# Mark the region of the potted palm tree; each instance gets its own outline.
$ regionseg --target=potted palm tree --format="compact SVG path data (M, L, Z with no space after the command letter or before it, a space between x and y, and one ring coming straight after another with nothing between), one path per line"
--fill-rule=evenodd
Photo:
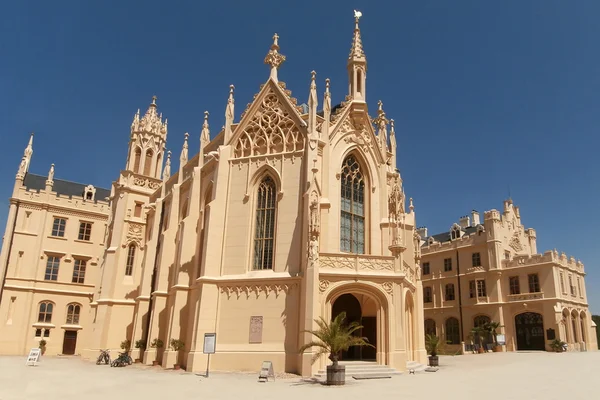
M471 331L475 340L478 342L479 346L478 350L477 350L480 354L485 352L483 345L483 336L486 332L487 331L483 328L485 327L477 326L479 327L474 327Z
M551 349L555 352L559 353L564 351L565 349L566 343L561 340L557 338L558 339L554 339L550 344Z
M176 364L174 364L174 368L175 370L179 370L180 369L179 358L179 352L185 347L185 343L182 341L178 339L171 339L170 343L170 347L177 353L176 356Z
M164 345L163 341L160 339L156 338L151 342L150 347L153 348L157 349L157 353L156 355L157 359L153 360L153 366L157 366L159 364L158 357L158 353L160 350Z
M135 359L136 363L142 362L141 361L141 359L144 352L146 348L146 341L142 339L135 341L135 348L138 349L139 349L139 358Z
M492 347L493 352L500 352L502 348L498 343L497 338L497 329L503 328L503 326L498 322L491 321L491 322L485 324L484 328L493 338L494 344L493 349Z
M439 366L439 359L438 355L437 355L441 348L442 343L439 337L433 334L427 334L425 338L425 346L427 351L429 355L429 366L434 367Z
M39 342L39 347L41 351L41 354L44 355L46 351L46 344L47 344L46 340L42 339Z
M345 366L338 364L339 356L342 351L346 351L352 346L368 346L375 347L368 343L368 338L356 336L355 332L359 331L364 327L357 322L352 322L345 325L346 313L342 312L329 323L321 317L315 321L319 329L312 331L303 331L310 333L318 339L302 345L299 351L301 355L305 350L315 347L318 349L311 359L313 364L319 359L321 355L327 355L333 364L327 366L327 385L345 385Z

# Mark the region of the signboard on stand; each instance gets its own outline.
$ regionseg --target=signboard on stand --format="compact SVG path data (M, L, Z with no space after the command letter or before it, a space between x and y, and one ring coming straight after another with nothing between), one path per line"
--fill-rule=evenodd
M497 341L498 345L505 345L506 343L505 335L503 334L497 334Z
M204 333L203 353L208 355L207 359L207 363L206 376L208 379L209 375L209 371L210 355L215 353L216 347L216 333Z
M27 358L26 365L30 365L36 366L39 361L39 359L41 355L41 349L39 348L32 348Z
M271 377L275 380L275 374L274 376L273 366L271 361L264 361L262 364L260 373L259 374L259 382L268 382L268 378Z

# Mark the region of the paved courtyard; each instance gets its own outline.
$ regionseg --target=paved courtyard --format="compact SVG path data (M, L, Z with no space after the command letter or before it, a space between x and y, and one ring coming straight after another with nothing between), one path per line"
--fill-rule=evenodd
M326 396L330 399L358 399L373 398L408 399L450 399L483 398L487 400L534 399L594 399L595 379L598 375L597 367L600 362L600 352L555 354L554 353L496 353L440 358L441 369L435 373L406 374L389 379L349 382L345 387L328 387L303 381L299 378L283 379L267 383L257 383L257 374L226 373L214 373L208 378L185 372L163 370L156 367L131 366L123 368L111 368L82 361L76 358L44 357L40 365L33 367L25 366L25 357L0 357L0 400L27 399L61 400L82 399L90 400L155 399L197 398L202 400L243 398L267 400L271 399L284 400L303 399L318 396Z

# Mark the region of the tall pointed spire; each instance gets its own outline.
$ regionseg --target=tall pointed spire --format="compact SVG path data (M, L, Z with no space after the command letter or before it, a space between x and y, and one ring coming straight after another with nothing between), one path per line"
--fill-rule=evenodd
M229 97L226 108L225 119L225 131L224 144L228 144L229 141L232 135L232 131L231 127L233 123L234 119L234 89L235 89L234 85L230 85Z
M171 175L171 151L168 151L167 154L167 158L163 172L163 180L164 182L168 181Z
M317 110L318 102L316 88L316 81L315 83L316 76L316 72L312 70L311 75L310 92L308 102L309 109L308 124L308 131L310 135L317 135Z
M285 56L279 52L280 46L279 48L278 41L279 37L276 32L273 37L273 43L271 46L270 50L265 58L264 63L271 67L270 78L277 82L278 82L278 74L277 76L279 66L286 60Z
M184 167L187 163L188 159L188 142L189 134L186 132L184 135L184 142L182 148L181 154L180 155L179 172L178 179L178 183L182 183L184 179L184 175L183 171Z
M55 165L56 164L52 163L50 169L48 173L48 176L45 184L46 186L46 191L51 191L54 184Z
M204 115L204 120L200 137L200 149L199 153L198 166L201 167L204 165L204 149L210 142L210 133L208 120L209 116L209 112L205 110Z
M326 84L326 88L324 96L324 118L328 121L331 111L331 104L330 83L330 79L328 78L325 80Z
M396 164L396 156L397 144L395 136L395 124L394 119L390 119L390 147L392 155L391 159L390 160L390 166L392 167L392 171L395 171L397 167Z
M354 10L355 25L352 44L347 64L349 76L349 94L354 100L365 101L366 97L366 74L367 66L366 57L363 48L360 29L359 26L359 20L362 16L361 11Z
M17 179L23 179L28 170L33 152L33 138L34 134L33 131L30 135L28 144L25 149L17 174Z

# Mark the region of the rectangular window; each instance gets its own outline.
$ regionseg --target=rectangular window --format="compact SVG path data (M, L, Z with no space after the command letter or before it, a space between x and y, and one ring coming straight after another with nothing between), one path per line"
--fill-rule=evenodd
M581 282L579 277L577 277L577 286L578 292L581 298L582 296L583 298L583 293L581 289Z
M450 258L445 258L444 261L444 271L447 272L452 271L452 259Z
M563 272L561 270L560 275L560 281L561 291L564 295L566 292L565 287L564 276Z
M509 278L510 294L513 295L521 294L520 293L520 286L519 277L517 276L513 276Z
M45 329L44 332L44 337L47 338L50 336L50 329Z
M59 266L60 262L60 258L55 256L48 256L45 274L45 278L43 279L47 280L56 281L58 276Z
M485 280L477 280L477 296L480 297L485 297L487 296L486 285Z
M432 288L430 287L425 287L424 290L424 303L431 303L432 301Z
M472 254L472 266L475 267L481 266L481 260L480 253L478 252Z
M134 209L134 217L141 217L142 211L142 203L137 203L136 201Z
M532 293L538 293L541 291L540 288L539 278L538 274L529 274L528 276L529 288L529 292Z
M74 268L73 272L72 283L76 283L83 284L85 279L86 265L86 261L84 260L79 259L75 259L74 264Z
M469 281L469 296L470 298L474 298L476 295L476 284L474 280L470 280L472 281Z
M65 233L66 221L66 219L62 218L54 218L53 226L52 230L51 235L55 237L64 237Z
M78 240L88 241L90 240L91 234L92 224L88 222L80 222L80 227L79 231Z
M505 251L505 260L510 260L510 257L511 255L510 251Z
M42 329L38 328L35 331L35 337L38 338L42 336Z
M422 268L422 275L429 275L430 273L430 263L428 262L424 262Z
M575 296L575 288L572 281L572 277L573 276L569 275L569 281L570 291L571 295Z
M455 300L455 297L454 284L448 284L446 285L445 296L445 300L447 301L451 301Z

